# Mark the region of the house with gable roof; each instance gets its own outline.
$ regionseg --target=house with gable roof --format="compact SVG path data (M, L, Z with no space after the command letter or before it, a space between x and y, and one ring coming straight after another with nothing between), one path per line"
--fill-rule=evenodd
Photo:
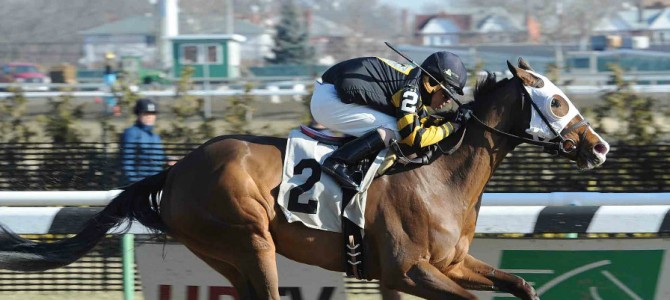
M664 8L655 16L651 19L649 25L648 29L650 33L652 41L665 44L670 43L670 8Z
M526 29L523 25L524 16L515 16L500 8L493 9L489 8L466 8L430 15L417 15L415 19L415 43L424 46L450 46L487 43L509 43L525 41L527 37Z
M627 36L645 36L649 38L649 42L655 44L670 44L670 8L666 7L658 8L643 8L640 12L636 6L623 11L619 11L602 19L594 29L594 33Z
M135 16L111 22L79 32L83 39L83 56L80 60L81 64L91 68L97 67L101 66L105 59L105 54L110 52L118 55L130 55L141 57L142 63L153 63L154 58L157 54L156 33L156 24L153 18L149 16Z

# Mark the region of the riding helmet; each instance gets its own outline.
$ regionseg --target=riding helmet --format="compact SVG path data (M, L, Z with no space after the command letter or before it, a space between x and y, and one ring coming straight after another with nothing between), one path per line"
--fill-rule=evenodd
M467 70L460 58L456 54L446 51L440 51L432 54L425 59L421 65L421 67L438 80L440 80L449 91L448 91L453 97L454 92L460 95L464 95L463 90L467 80ZM431 79L424 83L429 93L432 93L439 88L439 85Z

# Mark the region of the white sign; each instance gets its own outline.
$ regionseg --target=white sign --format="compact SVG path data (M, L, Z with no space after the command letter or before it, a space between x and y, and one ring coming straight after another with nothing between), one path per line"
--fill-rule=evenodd
M199 300L238 299L235 290L226 278L217 273L181 244L137 244L136 249L136 255L138 270L141 276L144 300ZM281 294L283 299L328 300L346 300L342 273L329 271L313 266L297 263L277 254L277 260Z

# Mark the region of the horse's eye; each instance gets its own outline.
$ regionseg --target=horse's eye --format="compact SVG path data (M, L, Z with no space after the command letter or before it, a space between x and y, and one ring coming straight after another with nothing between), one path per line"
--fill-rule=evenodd
M551 107L557 108L561 106L560 101L559 101L556 99L552 99L551 102Z

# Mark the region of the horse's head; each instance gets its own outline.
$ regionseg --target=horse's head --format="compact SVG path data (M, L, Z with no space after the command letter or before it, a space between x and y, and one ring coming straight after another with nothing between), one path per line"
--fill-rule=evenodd
M508 62L508 66L513 75L521 81L526 92L525 97L529 98L532 102L531 112L529 124L525 132L535 140L555 142L558 147L554 149L559 154L577 162L578 168L589 169L599 166L603 163L610 148L608 143L600 137L580 113L567 96L553 83L546 77L535 72L526 61L520 58L517 68Z

